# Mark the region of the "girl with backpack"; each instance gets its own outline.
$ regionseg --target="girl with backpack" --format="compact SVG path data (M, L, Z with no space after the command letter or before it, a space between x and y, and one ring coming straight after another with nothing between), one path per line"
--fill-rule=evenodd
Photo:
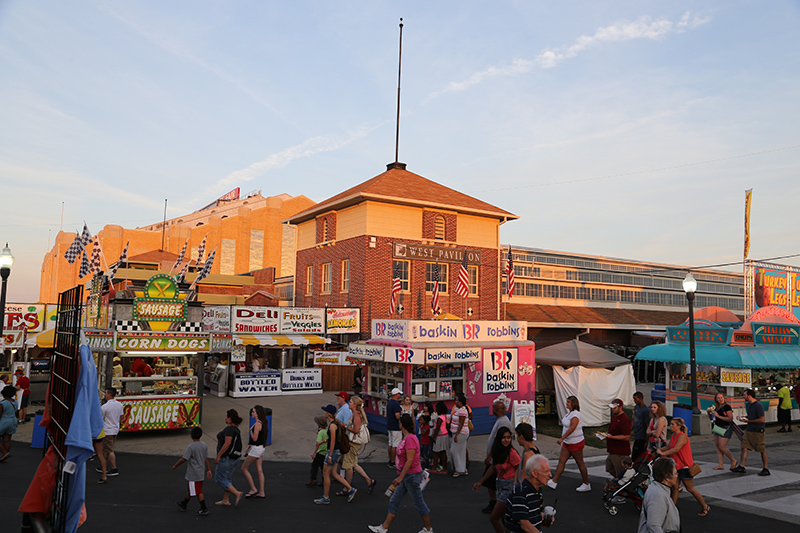
M444 401L439 401L436 405L437 418L432 423L431 436L434 440L433 449L433 458L431 467L429 472L439 474L447 474L447 450L449 446L449 438L447 426L447 417L448 411Z
M330 504L330 498L331 476L345 487L348 502L352 501L357 491L336 470L336 468L342 455L350 452L350 444L347 436L345 427L335 418L337 410L335 406L330 404L322 408L328 421L328 450L323 467L323 496L314 500L314 504L325 505Z

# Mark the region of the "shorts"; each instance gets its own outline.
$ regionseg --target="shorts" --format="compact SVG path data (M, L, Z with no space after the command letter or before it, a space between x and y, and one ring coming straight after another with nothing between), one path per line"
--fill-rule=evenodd
M481 484L485 487L490 490L496 490L497 488L496 484L497 478L494 472ZM491 466L486 466L484 470L484 475L486 472Z
M342 468L346 470L353 468L358 465L358 457L362 444L357 444L350 442L350 449L348 453L344 455L342 464Z
M729 439L732 437L733 433L733 429L732 424L729 424L726 429L725 434L720 436L718 435L720 438ZM722 426L718 426L716 427L720 427Z
M203 488L203 481L188 481L188 491L190 496L201 496L203 493L202 486Z
M22 397L21 404L19 409L24 409L28 407L29 405L29 395L23 395Z
M265 450L265 447L260 445L256 446L257 445L250 445L247 453L248 457L261 458Z
M402 440L402 430L388 430L388 446L394 448L398 447Z
M225 490L232 485L232 476L238 462L238 459L231 459L226 453L219 461L215 469L214 478L217 483Z
M625 456L617 454L609 454L606 459L605 465L607 473L612 477L616 478L619 473L623 468L622 461Z
M570 444L564 443L562 444L564 448L570 452L574 452L581 451L584 449L585 445L585 439L584 439L579 442L574 444Z
M433 447L433 453L442 452L446 452L449 448L449 439L448 435L443 435L436 437Z
M336 449L336 450L331 451L329 455L331 459L331 462L334 466L338 464L341 457L341 453L340 450ZM323 463L328 466L330 466L327 462Z
M514 479L512 478L510 479L496 479L496 497L498 502L505 502L511 494L513 490L514 484Z
M763 432L745 431L741 444L742 448L755 451L760 453L766 450L765 440Z
M103 454L106 455L113 453L116 439L117 435L109 435L105 434L107 435L103 438Z
M680 469L677 470L678 479L683 480L692 480L693 476L689 473L689 469L690 468L687 467Z

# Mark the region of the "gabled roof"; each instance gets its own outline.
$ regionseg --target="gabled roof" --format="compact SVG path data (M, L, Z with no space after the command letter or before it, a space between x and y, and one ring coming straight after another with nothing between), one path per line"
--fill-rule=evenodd
M289 218L288 222L294 224L305 222L325 212L341 209L367 201L373 201L418 207L437 208L503 220L512 220L520 217L477 199L434 182L404 169L403 163L392 163L387 171L347 190Z
M524 320L528 322L528 327L585 327L644 330L653 329L662 331L668 326L678 326L688 318L688 311L662 311L612 308L588 307L508 303L505 309L509 320Z

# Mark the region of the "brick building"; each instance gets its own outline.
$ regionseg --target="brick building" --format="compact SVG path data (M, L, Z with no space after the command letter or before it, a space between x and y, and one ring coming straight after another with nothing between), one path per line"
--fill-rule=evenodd
M432 319L431 301L434 271L438 263L440 271L440 307L442 311L473 319L492 320L500 318L499 295L501 279L499 228L506 221L518 219L516 215L407 171L404 163L391 163L385 172L291 217L287 221L297 227L297 260L295 278L295 306L361 307L362 332L369 332L372 318L390 318L389 311L393 274L397 269L402 285L397 313L391 318ZM471 294L465 299L455 294L455 286L464 253L467 257Z

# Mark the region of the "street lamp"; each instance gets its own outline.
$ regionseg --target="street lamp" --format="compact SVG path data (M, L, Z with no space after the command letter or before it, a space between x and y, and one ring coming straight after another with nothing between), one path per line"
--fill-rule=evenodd
M0 277L2 277L2 287L0 291L0 336L4 333L5 309L7 282L14 260L14 258L8 246L7 242L5 247L0 254Z
M698 434L698 425L700 416L700 412L697 406L698 401L697 394L696 369L696 358L693 309L693 303L695 294L697 287L697 282L689 271L683 281L683 287L688 301L689 315L689 335L690 357L690 368L691 378L690 385L691 389L692 421L692 434Z

